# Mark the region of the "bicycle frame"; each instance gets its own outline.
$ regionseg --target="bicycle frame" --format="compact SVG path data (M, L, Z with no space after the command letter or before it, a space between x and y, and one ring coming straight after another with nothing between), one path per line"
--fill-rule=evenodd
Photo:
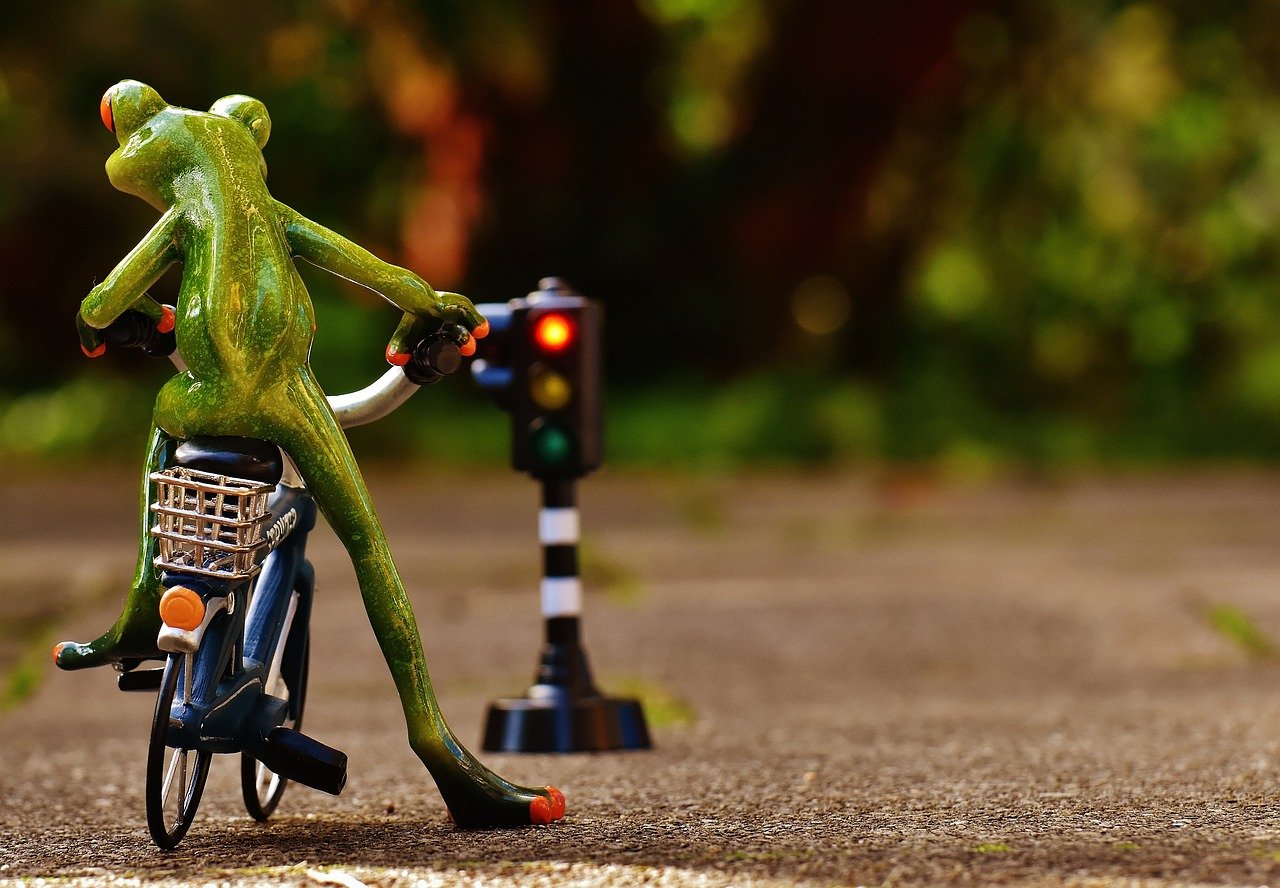
M160 582L167 588L180 584L197 591L206 602L224 598L230 609L214 616L193 643L194 651L184 656L179 677L181 699L175 698L165 745L220 753L247 752L262 760L272 756L264 744L287 715L281 702L265 694L266 683L274 664L266 662L290 624L309 622L315 571L305 559L305 539L316 523L316 505L286 453L284 474L268 504L273 519L262 531L269 551L259 575L253 579L230 581L178 571L165 571ZM398 408L420 388L398 367L392 367L366 389L327 398L341 426L347 428L374 422ZM233 664L230 676L219 674L241 639L245 642L239 664ZM187 368L176 350L170 357L179 371ZM293 613L288 606L296 586L301 594Z
M346 755L299 732L305 702L309 651L309 622L314 592L314 572L305 555L306 538L317 521L317 506L288 454L266 440L208 438L166 449L165 467L149 476L157 487L152 509L163 595L159 604L163 622L155 646L167 657L166 668L136 675L126 668L119 679L122 690L159 688L147 761L147 817L152 837L161 848L171 849L180 841L193 821L213 754L241 754L242 788L250 815L261 821L270 816L288 779L337 795L346 782ZM329 398L330 407L344 428L375 421L398 407L424 383L456 370L458 346L431 341L429 349L416 348L409 368L394 367L362 391ZM179 789L177 818L167 810L175 775ZM191 784L187 782L189 756L196 755ZM183 370L181 356L173 352L173 363Z
M270 550L258 575L254 579L227 581L200 575L165 571L161 583L167 587L182 585L199 592L206 601L225 597L232 607L211 619L195 652L184 654L179 679L181 698L174 698L165 745L221 753L247 752L261 759L269 756L267 740L289 715L286 703L265 693L269 674L291 664L272 663L270 658L293 625L308 625L315 572L305 557L306 538L316 521L316 505L305 489L279 484L269 503L273 517L264 532Z

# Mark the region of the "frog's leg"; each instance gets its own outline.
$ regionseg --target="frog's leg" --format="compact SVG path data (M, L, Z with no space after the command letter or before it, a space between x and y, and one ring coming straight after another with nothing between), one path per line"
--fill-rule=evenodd
M445 721L433 691L414 614L350 447L314 380L305 371L288 383L288 399L277 399L271 421L278 440L294 458L326 518L347 549L353 561L368 615L404 707L411 747L430 771L456 824L461 827L486 827L550 822L564 815L564 796L553 788L530 789L513 785L486 768L454 736Z
M160 625L158 610L158 574L154 566L156 543L150 532L152 520L151 506L155 497L154 486L149 479L150 473L164 467L172 453L173 439L153 424L148 443L141 498L140 548L135 572L122 613L112 628L95 640L86 644L62 642L54 647L54 662L62 669L71 670L97 666L124 658L157 655L156 640Z

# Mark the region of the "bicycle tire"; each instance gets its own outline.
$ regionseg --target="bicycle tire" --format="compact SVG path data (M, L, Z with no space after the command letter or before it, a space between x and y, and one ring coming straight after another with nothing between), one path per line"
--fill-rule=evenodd
M291 717L285 720L284 726L297 730L301 727L305 705L309 668L309 633L307 625L295 624L282 642L285 646L282 658L281 685L288 693L286 700L290 705ZM264 822L268 820L278 805L289 782L287 778L274 773L248 753L241 753L241 784L243 800L247 811L255 821ZM265 688L265 692L277 696L272 688ZM295 645L301 645L300 654L295 649Z
M165 738L177 685L183 655L171 654L167 659L152 725L146 771L146 807L148 828L155 843L164 850L174 849L186 834L195 816L205 785L213 753L204 750L172 749L166 745ZM175 768L181 772L175 819L171 827L165 808L171 791ZM193 752L195 757L190 784L185 783L186 760Z

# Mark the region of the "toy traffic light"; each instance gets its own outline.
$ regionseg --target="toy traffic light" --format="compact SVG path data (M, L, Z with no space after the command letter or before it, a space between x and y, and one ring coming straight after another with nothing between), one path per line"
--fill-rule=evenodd
M527 297L501 305L480 305L491 326L491 335L480 343L472 375L512 416L512 467L540 479L581 477L600 466L603 452L603 428L601 408L601 311L599 305L569 291L559 279L548 278L540 282L540 289Z
M495 700L489 707L483 741L485 750L513 752L562 752L649 748L650 740L640 703L634 699L606 697L595 687L581 637L582 590L578 560L579 523L575 482L601 464L603 445L601 398L601 311L598 305L572 292L558 279L546 277L528 298L477 306L490 323L491 335L481 341L472 369L474 378L512 417L512 459L514 468L539 479L543 491L538 533L543 548L542 611L545 622L545 642L533 686L521 697Z

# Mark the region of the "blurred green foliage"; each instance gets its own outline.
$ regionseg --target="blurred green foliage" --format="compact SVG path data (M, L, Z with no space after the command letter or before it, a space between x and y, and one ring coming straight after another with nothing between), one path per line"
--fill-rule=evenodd
M1268 659L1276 656L1277 649L1273 640L1256 622L1249 614L1236 606L1223 603L1218 603L1204 607L1204 617L1209 626L1222 636L1235 644L1249 656L1258 659Z
M109 189L100 167L112 145L93 111L103 88L125 75L152 82L170 101L202 108L223 93L246 91L265 100L275 120L267 155L275 195L433 281L489 302L521 295L543 274L560 273L606 305L610 322L609 454L616 462L716 466L765 461L927 460L970 476L1014 462L1046 467L1183 458L1276 458L1280 449L1280 3L1086 0L891 3L887 0L610 0L596 4L313 0L249 7L230 1L59 0L16 8L0 27L0 142L9 168L0 181L0 452L11 457L78 456L95 449L136 455L160 371L129 355L82 366L69 319L79 299L150 226L152 210ZM353 435L366 450L502 462L507 435L502 417L455 381L430 392L376 431ZM303 270L320 315L313 364L329 390L351 389L373 378L395 315L325 275Z
M972 15L956 34L963 81L959 105L949 112L927 107L903 132L870 197L870 222L880 238L909 240L912 259L904 287L903 363L894 395L936 393L899 414L909 432L895 442L919 457L970 443L1047 461L1110 458L1219 457L1280 454L1280 110L1275 49L1280 25L1276 4L1127 3L1034 1L1004 4ZM928 138L941 128L955 134L940 146Z

